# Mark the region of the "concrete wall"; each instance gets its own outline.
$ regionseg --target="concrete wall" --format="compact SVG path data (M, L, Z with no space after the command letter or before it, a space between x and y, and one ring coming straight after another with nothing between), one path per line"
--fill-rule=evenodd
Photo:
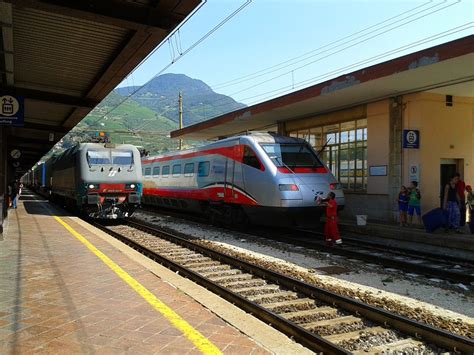
M373 166L380 166L387 165L388 170L389 152L390 154L388 141L389 133L389 100L384 100L379 102L373 103L367 105L367 131L368 141L367 145L368 163L367 161L368 167ZM388 176L370 176L369 173L367 185L367 194L387 194L388 188Z
M420 164L420 187L422 191L422 208L425 212L439 206L440 176L440 167L441 159L463 159L463 166L459 167L460 172L464 174L465 181L469 184L474 184L474 98L464 97L453 97L454 103L452 107L446 106L444 95L429 93L418 93L404 96L403 100L405 108L403 116L403 123L404 129L420 129L420 149L403 149L403 180L405 184L409 184L409 164Z

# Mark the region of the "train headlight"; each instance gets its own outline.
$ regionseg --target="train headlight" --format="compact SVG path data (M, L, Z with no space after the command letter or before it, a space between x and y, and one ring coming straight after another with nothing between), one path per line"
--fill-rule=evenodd
M342 188L341 184L337 183L332 183L329 186L331 191L332 190L340 190Z
M88 187L90 190L99 189L99 185L97 184L89 184Z
M130 184L130 188L133 189L136 187L135 184Z
M295 184L280 184L279 186L279 190L282 191L299 191L299 189L297 185Z
M129 184L127 184L125 185L125 189L129 190L133 190L136 189L137 185L133 183Z

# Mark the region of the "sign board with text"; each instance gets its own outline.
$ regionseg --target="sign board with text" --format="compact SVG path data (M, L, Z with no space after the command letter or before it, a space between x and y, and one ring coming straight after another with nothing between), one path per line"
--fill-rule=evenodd
M403 133L403 148L408 149L419 149L420 145L420 134L419 130L404 130Z
M418 164L410 164L409 167L409 181L415 181L419 183L420 181L420 165Z
M13 126L24 126L24 97L16 96L5 94L0 93L0 125Z

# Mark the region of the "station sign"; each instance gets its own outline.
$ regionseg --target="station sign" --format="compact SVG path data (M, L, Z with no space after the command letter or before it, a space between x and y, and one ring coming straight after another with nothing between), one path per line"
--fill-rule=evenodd
M24 126L24 98L20 96L16 96L5 94L0 93L0 125L11 126Z
M409 181L415 181L419 183L420 181L420 165L418 164L410 164L409 167Z
M404 130L403 133L403 148L408 149L419 149L420 143L420 134L419 130Z

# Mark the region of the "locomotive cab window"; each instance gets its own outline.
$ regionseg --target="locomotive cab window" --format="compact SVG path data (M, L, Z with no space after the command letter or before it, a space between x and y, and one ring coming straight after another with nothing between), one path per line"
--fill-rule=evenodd
M161 167L157 166L153 168L153 175L155 176L160 175L160 168Z
M109 164L111 163L110 159L110 155L109 151L89 150L86 155L87 161L90 165L100 165Z
M181 173L181 165L179 164L175 165L173 165L172 172L173 176L179 176Z
M190 176L194 174L194 163L186 163L184 167L184 172L185 176Z
M278 167L286 167L291 169L296 168L314 168L323 167L323 165L314 152L305 144L262 144L262 147L274 164Z
M198 176L201 177L205 177L209 176L210 166L210 162L208 161L204 161L206 162L199 162L198 167Z
M163 166L162 170L162 174L165 178L166 177L170 174L170 167L168 164L167 166Z
M260 170L262 167L260 162L256 154L250 147L246 146L244 148L243 158L242 162L244 164Z
M146 176L150 176L151 174L151 168L149 167L147 168L145 168L145 170L144 175Z
M133 153L130 151L112 151L112 163L118 165L133 165Z

